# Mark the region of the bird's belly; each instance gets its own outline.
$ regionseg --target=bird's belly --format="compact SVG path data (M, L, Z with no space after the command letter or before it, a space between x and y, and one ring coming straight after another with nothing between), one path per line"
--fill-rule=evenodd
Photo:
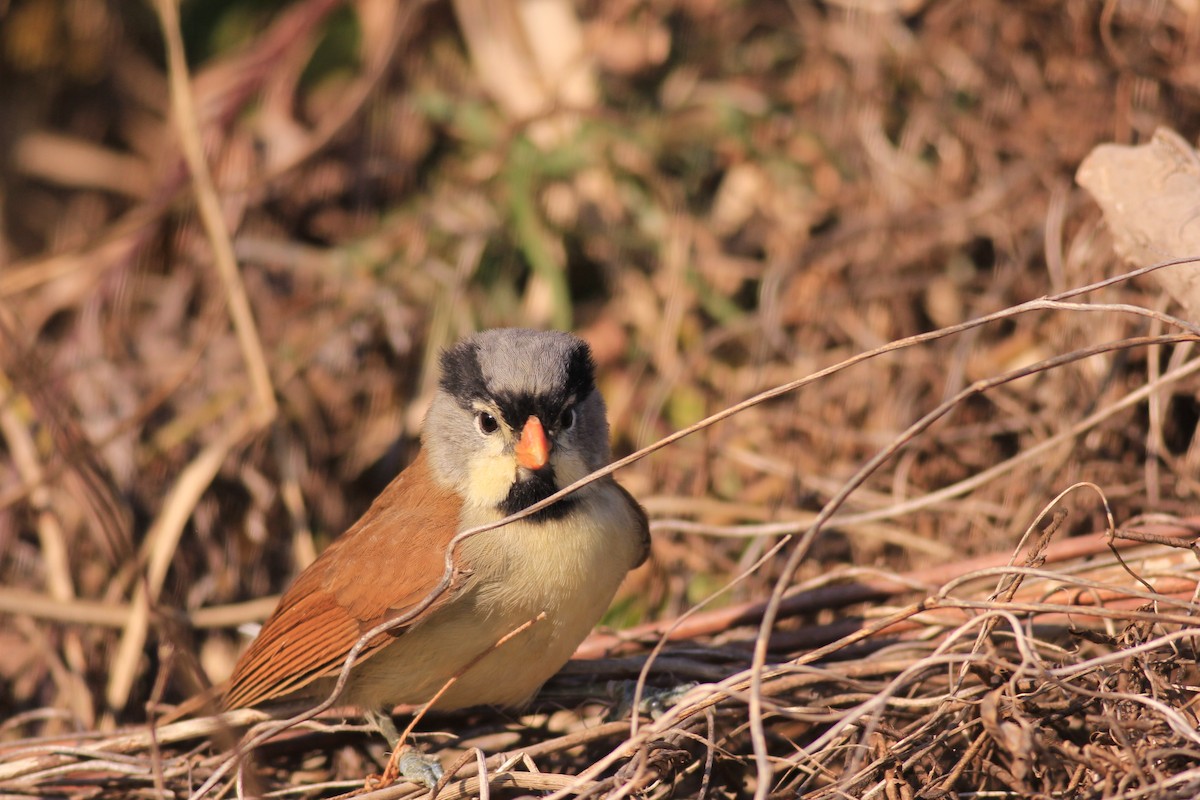
M622 530L614 531L600 519L594 524L575 524L568 531L550 523L516 524L478 536L470 562L493 565L487 570L479 570L472 588L356 668L345 697L351 704L374 708L427 702L451 679L455 680L434 705L445 710L478 705L520 706L527 702L546 680L561 668L606 610L614 594L633 561L636 542ZM525 624L529 626L502 644L497 644Z
M446 710L477 705L521 706L566 662L596 620L592 618L581 625L553 611L532 611L524 615L481 615L474 603L460 602L415 630L406 633L361 666L354 677L346 700L364 707L427 703L450 679L456 678L435 705ZM501 644L496 643L528 622L529 627Z

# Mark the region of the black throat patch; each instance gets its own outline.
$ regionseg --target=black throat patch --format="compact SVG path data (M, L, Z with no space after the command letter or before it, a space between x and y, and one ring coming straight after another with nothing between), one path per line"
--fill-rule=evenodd
M548 466L514 483L506 497L498 506L498 510L506 516L522 510L554 494L557 490L552 467ZM538 522L561 519L571 512L576 502L573 494L533 514L527 520Z

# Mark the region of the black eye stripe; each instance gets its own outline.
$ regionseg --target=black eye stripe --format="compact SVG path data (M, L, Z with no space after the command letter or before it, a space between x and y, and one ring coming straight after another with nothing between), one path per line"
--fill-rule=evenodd
M468 412L478 411L478 404L485 403L495 412L495 418L517 430L530 416L536 416L548 426L573 427L578 421L575 411L571 412L571 425L564 425L564 408L576 406L594 391L594 366L589 347L582 340L575 340L568 346L548 348L547 353L558 353L553 358L562 360L563 373L554 370L550 384L535 391L522 388L504 388L488 385L479 359L486 353L486 346L496 337L482 334L478 338L464 341L444 352L441 357L440 388ZM514 331L509 334L518 342L532 334L527 331Z

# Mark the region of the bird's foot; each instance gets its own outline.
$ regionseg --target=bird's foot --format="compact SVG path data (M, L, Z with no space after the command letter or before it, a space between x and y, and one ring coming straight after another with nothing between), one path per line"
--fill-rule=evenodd
M435 758L423 755L413 747L405 745L394 750L380 779L380 786L388 786L400 777L430 789L434 788L443 775L442 767Z
M657 719L661 716L689 691L697 685L693 680L665 688L645 687L636 709L638 713ZM637 685L636 681L611 681L608 685L609 694L617 701L610 717L617 719L622 719L630 715L634 709L633 702Z
M434 788L443 775L443 770L436 759L424 755L410 745L402 744L400 735L390 714L384 711L373 709L365 709L364 714L368 721L384 735L392 749L392 753L378 782L378 786L388 786L401 777L430 789Z

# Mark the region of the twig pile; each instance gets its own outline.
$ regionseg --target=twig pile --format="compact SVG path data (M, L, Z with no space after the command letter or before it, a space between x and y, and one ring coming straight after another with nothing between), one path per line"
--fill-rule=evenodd
M1143 529L1104 556L1111 539L1105 534L1048 545L1054 524L1018 565L981 568L974 564L930 594L913 591L921 576L875 575L866 586L850 574L833 575L822 587L800 587L790 600L833 589L874 593L876 600L841 614L841 622L803 631L809 637L838 637L820 649L794 650L795 638L782 631L770 644L771 662L761 677L761 713L752 713L748 646L755 634L752 610L716 637L693 637L647 657L642 646L628 640L615 649L635 653L571 665L543 694L542 709L515 723L494 716L443 718L459 735L424 739L422 746L453 766L439 797L477 797L483 769L492 790L550 791L585 796L733 796L756 789L752 727L764 734L771 795L937 797L946 793L1008 791L1054 796L1129 797L1186 796L1200 785L1200 747L1195 619L1200 572L1192 547L1195 528L1158 526L1148 537ZM32 740L7 748L0 760L0 789L11 793L86 797L134 796L140 786L161 796L190 796L218 769L244 790L275 794L356 789L382 756L370 738L345 734L362 728L324 720L293 729L243 762L246 754L212 744L232 741L230 730L264 719L259 712L246 711L115 735ZM550 710L553 702L575 709L595 698L598 680L632 680L640 675L661 687L696 681L656 719L602 722L605 706L583 706L583 712ZM373 798L419 796L423 790L396 785L358 795ZM587 753L588 766L576 775L579 753ZM1176 546L1141 545L1148 538Z

